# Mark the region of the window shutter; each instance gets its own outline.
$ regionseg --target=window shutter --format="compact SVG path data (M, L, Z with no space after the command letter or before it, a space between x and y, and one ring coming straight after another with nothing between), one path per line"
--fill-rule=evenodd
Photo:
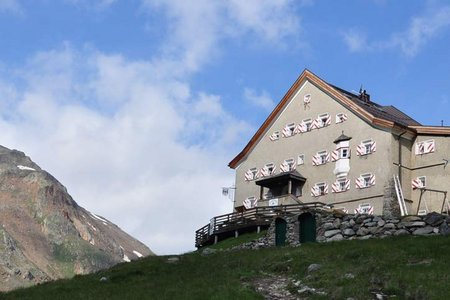
M360 156L365 154L365 149L364 145L361 144L357 146L357 155Z
M290 137L291 135L291 130L287 127L285 127L282 131L283 138L284 137Z
M340 190L339 181L338 183L337 181L333 183L332 186L332 191L333 193L337 193L341 191Z
M253 172L250 171L252 170L248 170L245 174L244 176L246 181L249 181L254 179L253 176Z
M372 154L374 152L376 152L376 143L374 140L371 146L371 150Z
M326 162L330 162L330 153L327 152L326 158Z
M364 187L364 179L360 177L358 177L357 179L356 177L355 183L355 187L358 189L360 189Z
M288 172L289 170L289 165L285 162L281 164L280 165L280 172Z
M325 122L324 126L327 126L331 125L331 116L328 116Z
M317 166L320 165L320 156L316 155L315 154L312 158L312 162L313 166Z
M350 179L347 179L345 185L345 191L346 191L350 189Z
M339 150L334 150L336 151L332 151L331 156L331 160L334 162L338 160L339 156Z
M425 148L425 153L431 153L435 151L435 144L434 140L433 140L426 143Z
M419 179L416 179L412 180L412 187L413 189L417 189L422 187L422 183Z
M243 203L243 204L246 209L250 209L252 204L249 198L248 198L244 200Z
M325 183L324 190L324 194L328 194L329 190L329 188L328 184Z
M370 178L370 186L374 186L376 182L375 176L373 173Z
M317 119L314 119L312 122L311 126L311 130L320 128L321 127L319 122L321 121Z
M313 186L311 189L311 196L316 197L320 196L320 191L318 187L317 186Z
M274 134L273 132L271 136L270 134L270 137L269 137L271 141L279 140L278 139L277 135L274 131Z

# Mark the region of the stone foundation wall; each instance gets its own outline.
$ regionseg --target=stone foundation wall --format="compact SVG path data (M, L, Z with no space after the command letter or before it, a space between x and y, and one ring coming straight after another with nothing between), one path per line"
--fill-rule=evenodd
M326 242L357 239L384 238L389 236L412 235L450 235L450 216L438 214L434 212L424 216L387 217L383 216L342 214L342 212L317 209L315 210L306 210L301 213L310 213L315 216L316 224L316 238L317 242ZM299 223L298 218L300 214L292 215L278 216L287 222L286 244L293 246L299 245ZM239 248L254 249L275 246L275 217L269 228L266 236L256 241L239 246Z

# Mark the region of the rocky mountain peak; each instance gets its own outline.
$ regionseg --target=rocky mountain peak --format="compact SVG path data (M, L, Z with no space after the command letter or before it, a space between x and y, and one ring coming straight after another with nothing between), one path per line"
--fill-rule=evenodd
M68 277L78 274L83 274L103 269L124 261L128 261L153 254L149 248L126 233L104 217L91 213L78 205L67 192L66 188L50 174L42 169L22 152L0 146L0 291L8 290L18 287L30 285L49 280Z

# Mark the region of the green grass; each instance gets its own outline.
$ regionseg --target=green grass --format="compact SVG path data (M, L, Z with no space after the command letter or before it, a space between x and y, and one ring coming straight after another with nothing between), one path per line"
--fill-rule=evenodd
M214 245L212 245L208 248L217 249L229 249L235 246L237 246L244 243L250 242L266 235L267 231L268 230L264 230L259 233L249 233L238 236L240 237L234 238L229 238L222 241Z
M150 257L134 262L121 264L109 270L85 276L76 276L70 280L62 280L4 294L0 294L0 299L188 299L262 299L248 284L252 279L273 274L283 274L299 280L311 287L322 288L329 294L316 299L345 299L349 297L360 299L372 299L371 290L381 290L387 294L396 295L396 299L450 299L450 291L447 287L450 275L448 268L450 259L450 239L442 236L426 237L413 237L407 236L380 240L350 241L322 244L307 244L293 248L289 247L239 251L221 251L205 256L195 252L179 256L179 261L175 263L168 263L168 256ZM308 275L307 268L311 263L318 263L322 265L321 269ZM346 273L355 274L355 279L344 279ZM107 277L108 281L100 282L100 277Z

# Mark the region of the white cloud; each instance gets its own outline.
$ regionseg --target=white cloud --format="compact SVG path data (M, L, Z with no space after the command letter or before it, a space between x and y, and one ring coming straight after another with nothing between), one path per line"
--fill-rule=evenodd
M249 88L245 88L243 96L245 100L254 105L258 107L260 107L268 111L270 111L275 107L275 103L270 96L267 91L262 91L258 94L255 90Z
M292 9L293 1L288 0L264 1L253 0L249 1L218 1L198 0L194 1L160 0L143 0L144 7L163 10L169 18L170 39L165 46L165 56L177 57L187 67L187 71L196 71L205 63L213 60L220 52L219 43L227 38L233 38L242 34L251 33L274 45L289 37L296 37L300 29L300 22L299 18Z
M347 46L350 52L373 51L382 51L388 49L399 49L406 57L413 57L417 55L423 47L433 39L450 27L450 6L441 6L431 9L427 9L424 13L419 16L412 17L407 29L401 32L395 32L390 37L385 40L373 41L369 41L365 33L359 30L351 29L346 31L342 34L344 42Z
M12 13L21 14L22 12L22 8L19 1L17 0L0 0L0 12L3 11L14 12Z
M433 38L450 26L450 6L445 6L424 15L412 18L412 19L408 28L405 32L399 34L395 34L389 44L400 47L401 51L406 55L410 57L415 56L420 50L426 44Z
M345 43L349 49L350 52L361 52L359 51L367 50L369 46L368 45L366 35L360 31L355 29L351 29L349 30L342 33L342 35Z
M0 85L0 95L7 97L11 95L18 99L13 111L14 119L1 118L2 143L6 146L23 150L45 169L49 170L68 187L69 191L80 205L113 221L146 243L158 253L184 252L193 248L194 231L205 224L211 216L231 211L231 205L228 199L222 197L220 188L233 182L232 172L226 166L235 146L237 135L249 130L250 126L236 120L223 109L219 96L202 93L192 96L188 83L166 78L162 81L146 75L156 72L155 65L144 62L129 61L121 56L109 56L93 52L78 52L69 47L36 55L19 73L26 84L25 89L11 91L11 85ZM111 109L109 97L116 91L113 108ZM105 85L115 89L110 94L105 91ZM194 131L202 136L201 143L195 138Z
M205 224L212 216L231 211L232 203L221 195L221 187L231 185L234 180L233 172L226 165L237 151L237 142L243 134L247 135L254 129L243 121L237 120L223 108L221 97L201 91L193 91L189 82L189 75L197 71L219 54L223 46L221 42L227 38L238 38L240 34L253 34L272 44L297 32L298 20L289 9L290 1L261 2L256 10L238 2L196 1L143 1L147 9L160 9L168 18L166 40L159 55L147 61L131 60L119 54L104 54L99 51L73 48L66 43L62 48L38 53L32 56L23 66L8 70L4 74L17 74L19 80L0 77L0 95L11 100L1 103L8 106L8 115L0 111L0 127L3 145L24 151L62 182L80 205L111 220L147 244L158 254L187 251L194 248L194 231ZM253 94L263 105L268 106L270 97L263 94ZM92 2L71 0L75 4L81 5ZM236 28L244 26L245 31L238 32ZM110 5L113 1L101 2Z
M293 7L292 1L286 0L262 0L249 0L245 1L237 0L230 0L228 7L231 19L237 21L244 29L253 31L259 36L271 41L278 42L286 37L298 34L300 23L299 17L292 13Z

